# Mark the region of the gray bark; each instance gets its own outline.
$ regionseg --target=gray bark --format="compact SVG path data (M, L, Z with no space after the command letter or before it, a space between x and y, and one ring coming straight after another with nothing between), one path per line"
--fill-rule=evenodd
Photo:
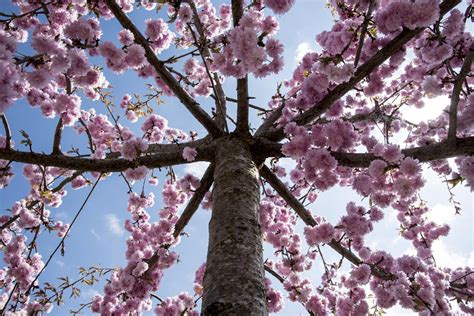
M213 196L213 211L211 220L209 224L209 241L202 308L202 315L267 315L262 248L262 238L258 215L259 199L258 169L253 161L249 146L234 136L230 136L222 139L218 145L216 153Z

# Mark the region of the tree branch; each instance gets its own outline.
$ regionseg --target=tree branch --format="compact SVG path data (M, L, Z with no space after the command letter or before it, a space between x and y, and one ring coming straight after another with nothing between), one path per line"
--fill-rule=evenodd
M197 188L180 217L175 225L173 235L176 239L181 233L184 228L188 223L198 208L200 204L206 193L210 188L213 182L215 165L212 163L206 170L200 182L199 188ZM154 265L158 262L159 258L159 254L155 253L152 257L147 260L149 267L148 271L150 271Z
M452 140L456 139L457 127L457 111L458 105L460 98L460 93L462 89L463 83L466 77L469 73L471 69L471 65L474 57L474 42L470 47L462 67L457 77L456 77L451 97L451 101L449 111L449 120L448 139Z
M248 96L248 75L243 78L237 79L237 123L236 132L243 135L249 133L249 126L248 117L249 113Z
M95 147L93 141L92 136L88 127L82 118L79 118L79 123L84 127L86 134L88 138L89 146L92 153L96 152L95 151Z
M340 84L326 94L326 96L311 108L293 119L298 125L304 125L309 123L329 109L334 102L343 96L362 80L387 60L395 53L401 49L404 45L424 30L424 28L417 28L413 30L405 29L357 69L352 77L346 82ZM260 135L272 140L278 141L284 138L284 133L282 128L275 128L260 133ZM440 6L440 18L462 1L458 0L445 0ZM271 126L280 116L272 118L273 122L265 122L266 126Z
M83 174L81 173L83 172L77 171L72 174L72 175L68 177L63 179L58 185L51 190L51 193L56 193L63 189L65 185L69 183L77 177ZM6 222L0 226L0 232L2 231L16 221L20 216L21 215L14 215ZM33 200L26 205L26 208L31 209L35 206L41 201L38 200Z
M276 278L279 282L283 284L285 280L285 279L275 271L266 264L264 264L264 270L269 273Z
M355 57L354 62L354 68L356 69L359 62L363 46L365 40L366 34L371 17L373 10L375 6L376 2L375 0L371 0L364 19L361 30L361 34L359 40L358 46Z
M89 192L86 197L84 201L79 209L76 213L74 217L61 240L51 254L42 268L31 283L25 292L26 295L28 295L30 291L35 284L36 280L39 278L42 273L46 268L56 253L64 242L68 235L72 227L83 210L92 194L100 180L102 176L102 173L97 179Z
M238 78L236 90L237 90L237 121L236 132L243 135L249 133L248 114L249 110L248 103L248 77L247 75L243 78ZM243 15L243 8L244 2L241 0L232 0L232 7L233 23L234 27L238 26L239 22Z
M111 11L123 27L133 33L135 41L143 47L145 51L145 55L148 61L154 68L161 78L173 92L180 101L189 111L207 130L211 134L215 136L221 135L223 132L211 118L188 93L185 89L184 90L176 79L166 68L163 62L159 60L149 45L147 40L121 9L119 5L113 0L104 0Z
M11 130L7 119L5 115L6 114L1 114L0 116L4 127L6 139L5 142L5 149L10 150L11 148Z
M63 124L62 118L59 118L55 131L53 143L53 149L51 154L54 155L60 155L62 154L60 145L62 136Z
M316 222L308 210L296 199L292 193L280 179L267 167L263 166L260 170L260 173L265 179L285 201L297 214L303 221L306 225L314 227L317 223ZM337 241L333 239L332 241L327 244L329 246L353 264L358 266L364 263L358 256L348 249L343 246ZM374 264L369 264L372 275L385 280L395 280L397 277L393 274L380 268ZM450 290L462 288L464 285L454 282L459 280L450 281ZM469 299L473 297L470 293Z
M176 222L173 235L176 239L179 236L184 228L188 223L198 208L205 195L209 190L213 182L214 178L214 172L215 166L212 162L205 172L200 182L200 186L196 190L187 205L177 222Z
M17 162L35 164L46 166L50 166L81 171L114 172L119 172L131 168L135 168L139 166L144 166L151 169L158 168L171 165L175 165L188 163L182 156L182 150L181 146L175 146L176 150L167 152L148 155L139 157L132 161L121 158L91 159L67 156L61 156L22 151L8 150L0 148L0 159L11 160ZM198 154L195 161L212 161L214 152L214 145L206 145L208 146L197 147Z
M457 156L468 155L474 155L474 137L466 137L451 141L447 140L440 142L418 147L403 149L402 154L406 157L417 159L421 162L429 162L429 161L445 159ZM338 152L332 151L331 155L336 158L340 166L360 168L367 168L373 160L380 159L384 159L371 153L354 153ZM267 157L284 157L281 151L282 144L259 139L254 146L258 154Z
M202 51L198 42L195 38L195 40L197 45L210 80L215 94L216 94L216 103L217 107L216 112L216 120L219 127L225 129L228 133L228 128L226 120L226 100L225 93L217 73L213 73L211 78L210 72L207 65L206 58L211 58L211 56L207 43L206 37L204 32L204 28L199 18L199 15L194 1L187 1L193 12L193 22L195 25L200 37L200 41L202 42ZM194 38L194 33L192 33L192 34Z
M282 104L272 112L256 131L254 136L257 137L265 136L269 131L273 124L279 119L282 114L284 106L284 104Z
M249 103L248 105L249 107L262 112L268 112L271 110L266 109L256 105L252 104ZM226 97L226 100L234 103L237 103L237 99L236 99L230 97Z

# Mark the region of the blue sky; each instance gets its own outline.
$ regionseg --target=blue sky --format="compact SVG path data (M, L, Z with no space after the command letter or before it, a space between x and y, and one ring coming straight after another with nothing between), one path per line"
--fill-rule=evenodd
M124 266L125 242L127 235L122 226L124 221L129 215L127 211L127 187L119 175L112 175L105 181L100 182L85 209L66 240L66 254L62 258L58 253L40 279L41 282L53 280L58 277L68 275L71 280L76 279L78 266L87 267L98 264L104 267ZM314 39L317 33L330 29L334 18L322 1L302 0L287 14L279 18L280 30L277 36L285 45L285 68L280 74L261 80L251 80L249 94L257 99L252 102L264 107L275 91L277 84L290 77L293 69L304 52L319 49ZM461 216L454 216L454 211L448 201L449 196L445 184L433 172L426 172L427 186L420 195L433 209L433 216L437 221L450 223L452 227L450 235L434 245L435 257L440 265L450 265L454 263L474 266L474 237L472 233L474 201L471 194L465 187L459 186L453 190L462 207ZM192 291L195 270L205 261L207 246L207 228L210 217L210 211L199 210L184 231L190 233L190 238L184 237L176 250L181 255L180 263L167 271L157 294L162 297L173 296L183 291ZM56 120L44 119L38 109L33 109L23 100L19 100L6 113L11 125L15 141L19 145L19 130L25 130L32 138L35 151L50 152ZM409 243L399 237L394 211L386 210L386 217L368 237L370 247L391 250L396 256L412 251ZM333 223L337 221L344 210L347 202L351 200L364 204L368 204L347 188L337 188L323 193L311 207L314 213L325 216ZM167 118L171 127L197 131L203 137L204 131L176 100L166 98L164 104L154 109L156 113ZM118 104L125 93L146 93L145 82L129 71L123 76L116 76L109 72L104 73L113 87L113 92ZM10 186L0 191L0 214L6 214L6 210L17 200L25 196L29 189L21 175L22 165L15 163L14 168L16 176ZM69 223L90 189L86 188L78 191L69 190L60 207L52 210L53 217ZM53 310L52 315L64 315L69 310L89 301L91 296L103 289L100 285L92 288L82 287L83 295L80 299L67 300L66 304ZM447 103L445 99L436 99L428 109L412 110L409 114L411 118L439 113ZM58 242L58 238L43 233L39 239L39 249L45 259ZM85 144L84 135L77 135L71 128L66 128L63 138L63 149L68 149L72 144ZM115 39L119 29L117 21L103 21L104 39ZM200 175L205 169L205 163L197 163L175 168L180 175L187 171ZM286 301L286 306L278 315L291 315L306 314L300 305ZM146 191L156 193L156 203L149 213L156 217L161 204L160 197L161 184L157 187L147 187ZM316 260L314 271L306 274L314 284L318 284L322 265ZM103 104L83 99L83 108L95 107L98 112L106 113ZM131 14L132 19L142 26L147 12L142 9ZM235 97L234 80L227 79L224 86L228 96ZM322 251L329 260L340 259L326 246ZM0 4L0 12L11 12L10 4L3 0ZM203 99L201 105L209 111L213 101ZM256 128L261 120L253 114L251 125ZM272 249L266 245L265 257L272 257ZM171 49L161 55L162 60L174 53ZM394 308L389 314L408 314ZM291 161L284 161L282 165L291 166ZM162 184L164 173L158 176ZM229 104L230 114L235 105ZM138 130L141 120L133 127ZM93 61L100 64L101 60L97 58ZM303 226L299 224L298 228L301 232ZM138 183L135 190L140 190Z

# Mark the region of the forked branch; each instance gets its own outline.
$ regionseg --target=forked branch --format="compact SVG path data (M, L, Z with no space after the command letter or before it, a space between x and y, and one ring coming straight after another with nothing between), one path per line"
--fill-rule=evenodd
M206 112L202 109L197 101L192 98L189 94L179 83L166 67L162 61L158 59L152 49L151 49L147 40L133 23L122 10L115 0L104 0L111 11L115 16L122 26L132 32L136 42L144 48L147 61L152 65L159 76L173 92L180 101L189 111L207 130L211 134L215 136L221 135L223 132Z
M362 80L391 57L391 56L397 52L407 43L416 36L422 32L425 28L417 28L413 30L405 29L357 69L352 77L346 82L340 84L327 93L325 97L308 110L292 119L299 125L304 125L309 123L327 111L332 105L336 101L346 94ZM284 133L282 127L265 131L261 131L260 135L272 140L278 141L284 138ZM443 16L461 2L460 0L445 0L440 6L440 17ZM275 115L270 118L274 121L264 122L265 126L270 126L280 118Z

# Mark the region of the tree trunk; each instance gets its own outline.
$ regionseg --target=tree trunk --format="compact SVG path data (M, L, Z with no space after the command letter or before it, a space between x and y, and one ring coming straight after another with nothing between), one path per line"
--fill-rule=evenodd
M263 265L262 240L258 214L259 200L258 170L252 159L249 147L245 143L234 136L230 136L223 139L218 146L216 156L216 166L214 178L212 219L209 224L209 241L202 307L202 315L267 315Z

